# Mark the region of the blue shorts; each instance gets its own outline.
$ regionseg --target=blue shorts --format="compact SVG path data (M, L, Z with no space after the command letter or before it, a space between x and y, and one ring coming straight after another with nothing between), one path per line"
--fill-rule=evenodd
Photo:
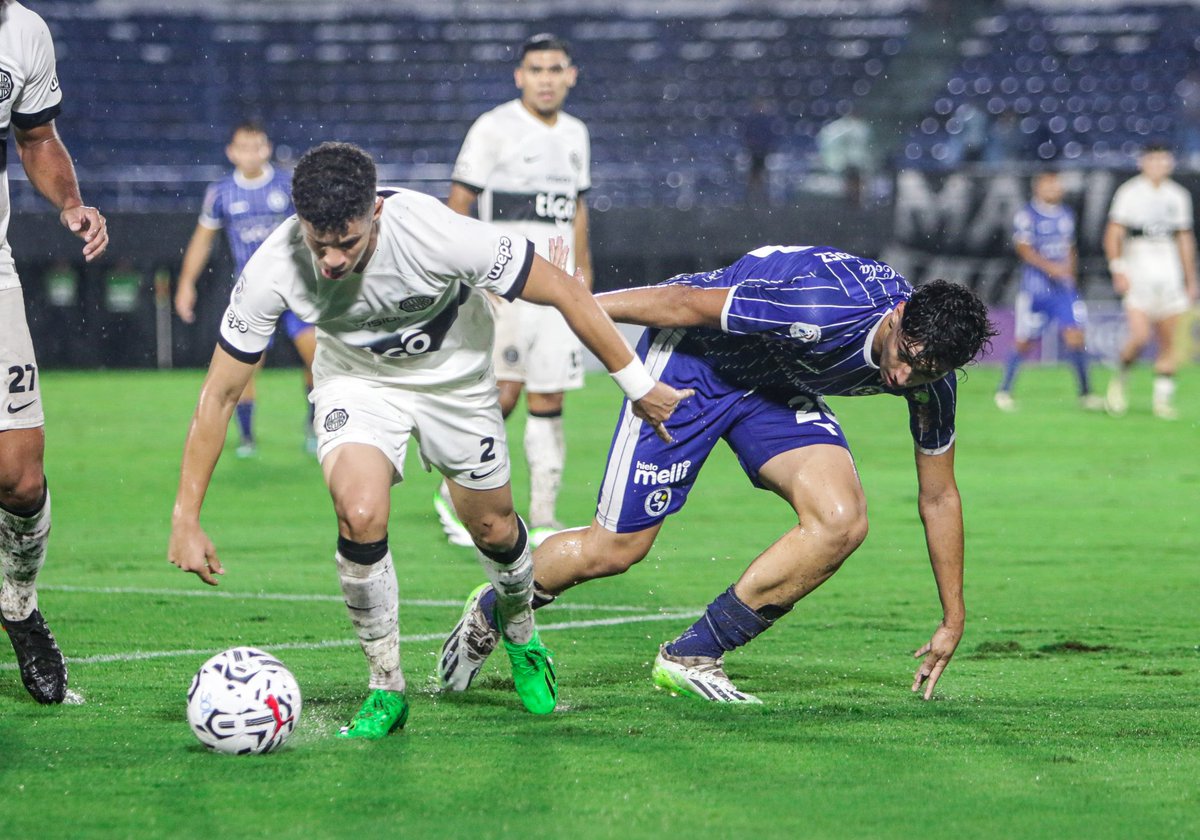
M674 387L695 389L696 394L681 404L666 424L675 441L668 444L660 440L652 427L634 416L627 401L623 402L598 500L597 519L604 528L620 533L640 531L659 523L663 518L681 509L700 471L718 440L725 439L755 487L762 487L757 475L764 464L781 453L817 444L829 444L849 448L836 417L820 398L809 394L767 396L725 383L701 358L672 351L681 331L658 331L650 347L646 333L637 351L654 377Z
M1060 329L1083 329L1086 322L1086 306L1079 298L1076 288L1062 286L1037 295L1024 291L1018 294L1015 307L1015 333L1018 341L1027 341L1039 336L1051 322L1056 322Z

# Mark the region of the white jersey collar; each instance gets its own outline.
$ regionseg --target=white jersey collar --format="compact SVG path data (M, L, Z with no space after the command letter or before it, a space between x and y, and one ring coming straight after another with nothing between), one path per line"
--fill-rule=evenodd
M268 163L264 165L263 173L256 178L251 179L244 176L239 171L235 169L233 176L234 183L239 187L243 189L257 189L263 187L273 179L274 173L273 167Z

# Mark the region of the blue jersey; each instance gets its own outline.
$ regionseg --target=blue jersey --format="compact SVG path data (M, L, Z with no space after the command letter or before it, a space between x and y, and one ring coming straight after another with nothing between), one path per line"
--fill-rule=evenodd
M240 276L243 267L260 245L279 224L294 213L288 176L268 166L262 176L251 181L236 172L210 185L206 192L199 224L211 229L224 229L235 263L234 277Z
M1013 238L1015 242L1028 245L1043 258L1057 262L1068 260L1075 242L1076 221L1073 212L1064 205L1050 205L1034 200L1019 211L1014 218L1014 231ZM1068 283L1051 277L1039 269L1025 263L1023 267L1021 290L1036 298L1070 287Z
M824 247L768 247L753 251L725 269L673 278L665 282L707 288L720 287L732 289L722 315L722 328L681 330L672 352L689 357L730 386L748 390L785 402L798 396L860 396L886 392L901 395L909 401L912 437L924 452L941 452L953 441L957 378L953 372L933 383L910 389L886 389L872 354L872 341L882 318L911 296L912 286L889 265Z

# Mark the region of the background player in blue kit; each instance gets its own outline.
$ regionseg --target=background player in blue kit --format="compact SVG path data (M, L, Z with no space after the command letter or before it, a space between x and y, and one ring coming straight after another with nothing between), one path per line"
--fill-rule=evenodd
M699 472L717 440L727 440L754 485L771 490L793 505L799 523L758 556L740 578L710 604L702 618L660 650L653 670L657 685L716 702L759 702L737 688L723 672L723 654L754 639L828 578L867 536L866 501L845 436L822 396L890 393L907 399L919 487L918 503L943 615L931 639L914 654L922 660L911 687L929 699L964 630L962 507L954 476L956 370L974 360L995 333L982 302L966 288L938 280L915 290L889 266L829 247L761 247L725 269L676 277L661 285L609 293L597 298L613 320L650 326L638 347L649 371L673 387L694 389L696 395L676 411L669 426L674 442L665 443L623 406L592 526L552 535L534 554L535 608L582 581L622 573L647 555L666 517L682 508ZM485 585L474 592L460 622L445 643L439 670L444 688L464 691L496 643L491 592Z
M186 324L195 321L196 283L208 262L218 232L224 228L235 265L234 278L239 277L248 260L267 237L280 223L294 213L289 176L270 165L272 147L264 127L249 120L236 126L225 153L236 169L233 173L209 186L204 199L203 209L184 256L175 297L175 311ZM315 346L315 329L289 312L283 319L283 324L303 363L306 393L311 392L313 383L311 368ZM237 453L241 458L254 454L256 446L253 424L256 388L252 378L239 400L236 411L240 437ZM312 405L308 409L306 448L315 453L316 438L312 430Z
M1021 285L1016 304L1015 345L1006 362L1003 378L995 395L995 403L1002 411L1013 411L1017 407L1011 393L1019 365L1048 325L1055 322L1061 331L1069 362L1076 373L1081 407L1090 410L1103 410L1103 400L1091 392L1085 339L1086 307L1077 292L1077 253L1075 245L1076 222L1073 211L1062 203L1064 190L1057 172L1042 172L1034 177L1032 185L1033 199L1015 215L1013 238L1015 249L1023 264Z

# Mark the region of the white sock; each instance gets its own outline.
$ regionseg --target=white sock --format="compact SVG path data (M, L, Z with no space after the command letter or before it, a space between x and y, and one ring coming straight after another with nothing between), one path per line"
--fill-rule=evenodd
M51 508L50 497L47 489L43 507L30 517L20 517L0 507L0 569L3 579L0 589L0 611L7 620L17 621L27 618L38 605L35 583L37 575L44 563L51 524Z
M480 562L494 588L497 598L497 608L505 636L514 644L527 644L532 637L534 626L531 603L534 589L532 557L524 524L518 520L520 529L520 555L511 563L501 563L478 551Z
M531 415L527 417L524 438L524 448L530 474L530 495L529 522L534 527L547 526L555 521L555 509L561 483L566 451L561 416L545 417Z
M1176 388L1175 382L1173 376L1159 374L1155 378L1153 384L1153 402L1157 405L1170 405L1174 396Z
M339 577L349 614L370 668L369 688L403 692L406 686L400 662L398 623L398 587L390 550L378 563L360 564L347 559L339 552L336 556Z

